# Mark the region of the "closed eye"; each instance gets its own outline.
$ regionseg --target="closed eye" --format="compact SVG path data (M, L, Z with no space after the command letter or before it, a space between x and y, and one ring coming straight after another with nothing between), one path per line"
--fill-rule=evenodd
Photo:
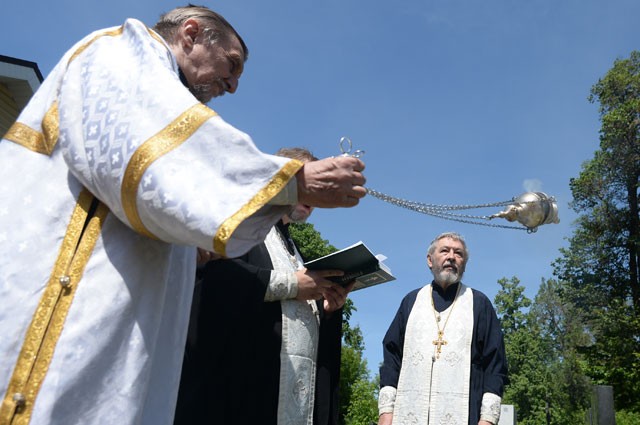
M244 65L244 63L241 57L236 54L232 53L228 54L228 60L230 61L231 67L230 71L232 75L233 75L237 78L239 78L243 71Z

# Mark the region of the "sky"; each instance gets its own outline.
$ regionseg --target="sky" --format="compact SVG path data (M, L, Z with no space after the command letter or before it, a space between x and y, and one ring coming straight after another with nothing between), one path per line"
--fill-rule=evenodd
M373 376L382 360L382 339L405 294L431 281L425 252L431 240L442 231L457 231L465 237L471 254L463 282L494 299L500 278L519 277L528 298L534 298L542 279L553 278L553 263L571 235L576 214L570 209L570 179L578 176L582 165L598 149L600 124L597 105L587 101L591 88L612 66L615 60L628 57L631 51L640 49L640 1L634 0L300 0L222 0L203 3L225 16L243 37L251 52L236 94L213 100L209 105L231 124L249 134L260 149L271 154L281 147L303 146L320 158L339 154L338 139L347 135L355 148L365 150L367 187L404 199L433 204L475 205L509 200L531 189L556 197L561 223L541 226L536 233L451 222L390 205L368 195L353 209L316 210L310 220L323 237L339 249L362 240L374 253L382 253L397 280L351 294L357 310L350 323L360 326L364 336L366 358ZM34 0L29 2L7 1L2 4L3 22L0 28L0 54L36 62L45 77L67 49L86 34L98 29L119 25L132 16L152 26L161 13L183 4L165 0L57 1ZM497 213L501 208L470 210L479 216Z

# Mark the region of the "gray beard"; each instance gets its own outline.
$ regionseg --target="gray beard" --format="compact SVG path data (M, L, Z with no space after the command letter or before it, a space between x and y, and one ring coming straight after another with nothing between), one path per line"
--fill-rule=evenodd
M213 84L217 84L222 85L222 79L215 79L212 83L204 84L197 84L189 87L189 91L193 94L196 99L203 103L208 103L212 98L210 93L212 88ZM226 94L224 90L216 97L220 97Z
M300 215L295 210L290 214L288 216L290 221L294 223L304 223L307 221L308 217L309 216L300 217Z
M439 274L434 274L434 280L439 284L451 285L460 281L462 277L462 273L455 272L451 271L443 270L438 273Z
M210 92L211 84L200 84L189 87L190 92L196 97L196 99L203 103L207 103L210 99Z

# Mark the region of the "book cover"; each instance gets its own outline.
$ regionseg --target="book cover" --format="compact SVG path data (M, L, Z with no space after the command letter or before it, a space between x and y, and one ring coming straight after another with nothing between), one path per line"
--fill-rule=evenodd
M362 241L353 245L320 258L305 263L305 267L311 270L319 270L334 269L341 270L345 272L344 276L331 277L327 278L344 286L353 280L356 280L353 291L391 281L395 279L390 270L381 260L370 251Z

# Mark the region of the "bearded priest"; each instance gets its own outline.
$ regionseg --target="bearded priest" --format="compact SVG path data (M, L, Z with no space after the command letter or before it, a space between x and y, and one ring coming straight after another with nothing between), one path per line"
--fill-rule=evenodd
M380 369L379 425L401 424L443 424L496 425L499 419L503 392L507 379L507 367L502 329L491 302L484 294L465 285L461 281L469 256L465 240L458 233L439 234L428 248L427 263L434 277L432 283L411 292L404 298L383 340L383 363Z

